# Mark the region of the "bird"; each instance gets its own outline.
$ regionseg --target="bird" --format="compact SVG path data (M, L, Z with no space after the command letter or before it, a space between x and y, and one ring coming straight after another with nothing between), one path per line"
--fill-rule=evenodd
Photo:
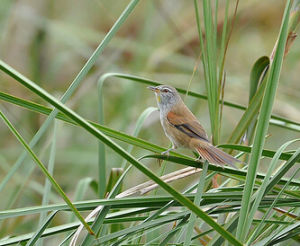
M199 154L199 159L207 160L210 163L222 166L227 164L236 168L234 164L241 161L217 148L210 142L204 129L195 116L184 103L176 89L174 87L167 85L160 85L146 87L155 93L157 103L160 113L160 121L165 134L170 140L173 146L160 154L169 155L170 151L181 147L194 150Z

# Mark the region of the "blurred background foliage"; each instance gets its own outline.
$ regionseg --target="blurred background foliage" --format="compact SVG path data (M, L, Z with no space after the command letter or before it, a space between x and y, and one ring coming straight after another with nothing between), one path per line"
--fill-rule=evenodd
M89 1L0 0L0 58L59 99L128 3L128 1L93 0ZM97 80L103 74L109 72L118 72L141 76L174 86L186 89L192 80L190 90L205 94L205 85L202 65L198 60L200 50L193 1L169 1L156 0L152 1L141 1L106 48L80 87L66 104L84 117L97 122ZM260 57L271 53L277 37L285 2L268 0L264 1L250 0L252 1L240 1L235 24L229 45L225 65L226 77L225 100L247 106L248 101L250 72L253 64ZM95 138L87 138L87 133L73 126L59 122L57 132L57 151L54 176L69 196L74 197L74 187L80 179L87 177L97 178L97 142ZM104 84L104 123L111 128L132 134L139 115L149 106L156 106L154 95L146 89L144 85L118 78L109 78ZM300 92L299 74L300 68L300 40L296 39L284 63L276 98L273 113L295 121L300 122L299 96ZM44 177L37 168L27 180L22 179L30 161L28 157L21 168L0 194L0 209L30 206L41 203ZM1 102L5 110L5 114L11 119L20 133L29 141L45 120L44 116L25 110L11 104ZM23 148L1 122L0 135L0 180L4 177L21 152ZM153 112L142 128L139 137L166 148L169 144L160 125L158 112ZM1 73L0 91L46 105L46 103L23 87L19 86L13 79ZM276 149L285 142L300 137L299 132L289 131L271 125L265 147L271 149ZM242 111L224 106L220 143L224 143L242 115ZM207 101L186 96L185 101L200 120L210 136L210 127ZM24 222L22 217L11 221L6 229L0 233L2 237L12 230L16 233L27 232L29 228L34 229L33 217L28 216ZM47 163L52 134L50 130L35 149L41 159ZM136 170L132 169L125 181L124 187L131 187L147 179ZM107 176L113 167L121 167L122 159L107 148ZM220 0L219 9L218 37L221 35L224 15L224 3ZM141 156L149 152L135 147L133 151L135 156ZM158 163L154 161L146 161L154 171L160 169ZM173 185L181 191L190 178ZM88 189L84 198L96 198L95 193ZM15 188L20 193L13 200L9 199ZM62 201L55 193L50 199L51 202ZM235 4L230 4L230 17L233 13ZM26 229L15 225L21 223L29 225ZM175 166L166 166L166 172L173 170ZM265 166L260 166L260 170L265 170ZM128 147L123 142L121 146ZM197 69L194 75L192 70Z

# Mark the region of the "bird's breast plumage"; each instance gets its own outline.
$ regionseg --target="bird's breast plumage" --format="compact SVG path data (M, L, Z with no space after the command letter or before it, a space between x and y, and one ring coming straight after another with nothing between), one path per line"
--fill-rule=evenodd
M168 137L175 147L182 147L189 148L189 143L191 139L191 137L180 131L173 125L168 121L167 116L161 113L160 116L160 121L166 136Z

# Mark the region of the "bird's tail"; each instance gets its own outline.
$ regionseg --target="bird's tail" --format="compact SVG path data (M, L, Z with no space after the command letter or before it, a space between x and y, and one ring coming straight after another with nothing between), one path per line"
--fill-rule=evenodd
M235 168L236 168L234 164L235 163L240 163L241 161L235 158L228 154L217 148L212 145L209 145L204 148L202 147L196 147L196 149L200 156L204 159L211 163L216 164L223 165L227 164Z

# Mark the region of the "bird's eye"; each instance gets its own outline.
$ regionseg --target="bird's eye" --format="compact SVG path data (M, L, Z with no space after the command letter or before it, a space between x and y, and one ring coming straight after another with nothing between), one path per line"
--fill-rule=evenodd
M170 91L168 89L164 89L163 88L162 92L166 93Z

